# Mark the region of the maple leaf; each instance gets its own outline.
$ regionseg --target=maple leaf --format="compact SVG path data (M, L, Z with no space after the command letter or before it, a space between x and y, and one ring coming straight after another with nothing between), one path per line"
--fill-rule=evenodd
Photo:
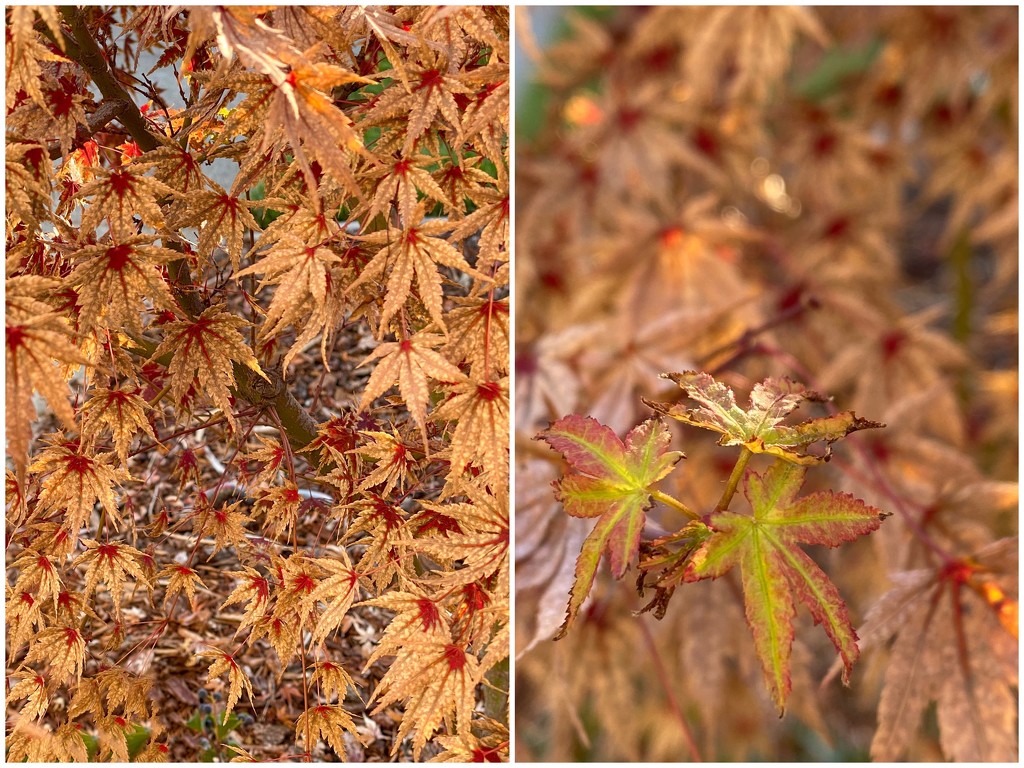
M199 239L196 248L199 253L208 254L213 252L224 239L233 268L238 269L243 247L243 236L247 230L257 232L261 230L249 209L265 204L261 201L250 201L238 198L219 188L213 190L191 191L184 199L187 204L183 209L176 209L172 223L175 228L194 226L199 228Z
M857 430L885 427L879 423L860 418L850 411L827 417L812 419L795 426L780 425L781 421L805 400L820 401L822 397L787 379L768 379L756 385L750 394L751 408L745 411L737 406L731 389L713 379L708 373L683 372L661 374L678 384L687 395L701 404L701 409L689 410L677 404L668 405L643 398L644 403L658 412L688 424L722 433L719 445L742 445L752 452L770 454L798 464L818 464L828 460L832 443ZM826 441L825 453L819 456L807 453L806 449L811 443Z
M426 742L440 727L443 722L451 722L453 715L459 729L468 729L475 704L475 687L479 676L478 660L462 647L451 642L450 638L433 639L421 637L418 643L406 647L389 668L374 692L372 702L376 704L372 714L376 714L393 703L404 701L404 715L392 749L392 756L397 755L403 739L414 729L413 756L417 761ZM365 672L380 655L378 648L367 662Z
M256 438L261 444L259 448L253 450L246 455L246 462L256 462L261 465L256 474L252 476L250 483L253 487L257 487L276 484L278 470L282 468L286 455L284 448L276 438L264 436L257 434Z
M8 9L6 57L6 101L8 105L14 104L19 90L23 90L34 101L45 109L49 108L39 85L44 82L40 62L67 62L64 58L44 46L34 28L36 14L44 20L56 39L63 48L63 37L60 31L60 21L54 7L21 7L15 6Z
M209 182L193 154L176 142L171 142L167 145L159 147L145 154L136 162L140 167L144 165L154 167L157 180L178 191L187 202L196 190L202 190Z
M123 716L109 715L96 718L99 746L99 755L113 762L125 763L129 762L129 751L127 741L128 734L132 731L132 727Z
M14 590L8 585L6 591L6 618L8 635L7 652L13 657L30 638L34 638L38 631L44 627L46 622L42 610L43 602L28 591L22 590Z
M337 559L320 558L315 561L326 573L326 577L308 594L307 601L312 604L321 601L327 604L327 608L320 616L313 635L313 642L318 643L325 641L328 635L339 627L348 612L359 592L359 573L353 569L345 550L341 550Z
M351 715L340 705L319 704L311 707L303 712L296 721L296 738L304 737L308 734L316 738L323 738L343 761L346 756L345 747L341 732L348 731L358 739L359 735ZM313 744L306 744L307 751L312 750Z
M50 743L51 739L50 734L42 728L25 728L8 734L5 740L5 760L12 762L21 762L44 763L51 761ZM75 733L84 750L84 745L80 733Z
M173 602L179 593L184 590L192 610L196 611L196 589L206 587L195 570L185 565L169 564L158 574L158 578L168 578L163 606L166 611L169 604Z
M379 592L387 588L397 574L407 574L412 571L412 563L407 559L403 560L399 555L399 549L411 537L402 508L394 505L377 495L372 493L347 505L355 514L346 534L347 540L366 544L365 550L356 567L360 574L368 576Z
M649 487L666 476L683 456L682 452L666 450L671 436L664 424L651 418L629 432L624 443L610 429L592 418L574 414L560 419L537 436L565 457L570 466L570 473L554 483L557 499L561 501L567 513L576 517L599 517L598 521L584 543L577 564L565 620L555 639L564 637L591 589L602 552L608 550L613 577L621 579L630 563L636 557L646 517L645 510L651 506Z
M246 531L244 524L250 519L246 513L241 511L242 501L215 507L211 506L205 496L199 496L200 500L197 504L200 521L198 528L200 537L213 536L215 540L214 549L214 554L222 549L232 546L238 548L246 542Z
M321 559L316 559L297 554L292 554L279 561L277 568L279 587L277 591L274 612L276 616L284 616L293 612L303 623L315 607L316 602L312 595L326 573Z
M444 341L440 335L421 332L411 337L398 342L387 342L380 345L364 360L360 363L360 367L374 361L378 361L364 389L358 408L362 412L378 397L397 383L410 414L423 433L425 446L426 405L430 398L429 378L448 383L465 381L465 375L434 349Z
M155 236L140 235L122 238L112 243L82 248L72 256L79 265L66 280L77 290L81 321L85 329L96 328L124 329L137 334L142 332L143 297L148 297L155 307L175 311L177 304L161 271L161 265L181 258L181 254L172 250L152 245Z
M370 220L379 213L388 212L393 201L397 201L398 211L403 222L413 221L419 199L419 192L423 192L429 199L443 203L446 208L455 208L454 204L426 169L437 163L437 158L423 154L413 159L399 158L389 167L374 170L367 174L366 178L375 180L375 191L364 218Z
M474 726L484 725L488 734L480 738L474 733L464 730L456 735L437 735L434 740L444 750L427 762L449 763L508 762L509 735L507 727L500 722L489 718L485 719L481 718L474 722Z
M442 278L437 265L453 267L477 279L490 282L488 277L470 266L460 252L440 235L451 230L453 226L444 220L423 221L424 207L421 202L408 221L403 220L403 229L397 235L389 230L385 230L358 237L359 241L382 246L363 269L356 280L347 287L349 292L369 281L386 275L385 298L380 323L383 329L405 304L409 297L414 276L417 282L419 299L440 328L445 328L442 310Z
M386 497L396 485L400 491L404 491L408 479L418 463L398 433L394 430L390 433L374 431L361 431L360 435L371 440L369 444L360 445L355 451L361 455L377 462L376 468L362 479L358 485L359 490L367 490L376 486L381 486L378 490L379 495Z
M87 523L97 501L102 505L108 521L116 527L122 518L117 506L113 488L115 484L131 480L125 468L112 466L113 453L96 454L78 442L65 440L60 432L51 437L49 446L40 454L29 468L30 473L46 474L38 500L41 512L63 512L62 528L73 536Z
M892 643L878 710L878 727L871 745L872 760L891 761L903 759L930 702L936 702L941 748L948 759L960 762L994 761L1011 763L1017 759L1017 715L1016 690L1018 651L1015 620L1009 628L997 606L1016 601L1017 538L998 540L968 557L950 560L939 567L889 574L894 586L870 609L860 632L865 651ZM988 599L998 593L998 602Z
M56 684L62 683L70 677L81 679L85 657L86 644L84 635L78 628L70 626L55 626L40 631L31 644L24 663L28 665L36 661L45 661L48 665L50 679Z
M509 516L507 493L491 493L489 489L466 483L458 483L457 489L468 498L468 502L437 505L422 500L421 505L427 510L454 520L458 528L441 536L416 538L409 543L409 547L441 562L461 561L462 567L437 575L433 583L447 585L464 585L496 576L495 593L507 592L508 580Z
M5 508L7 519L7 524L13 528L17 528L21 526L28 514L28 508L22 485L19 481L17 476L10 468L5 471Z
M101 543L88 539L82 539L88 549L72 563L72 567L88 564L83 596L87 597L93 593L100 581L106 584L114 603L115 610L120 611L122 597L128 574L143 583L149 584L149 580L141 564L143 553L133 547L119 543Z
M77 723L73 722L66 722L58 727L54 733L50 746L53 752L51 759L62 762L79 763L85 763L89 762L87 747Z
M311 678L311 685L318 685L324 697L329 700L336 693L339 701L343 701L348 688L355 688L355 683L351 676L341 665L327 660L315 663L313 674Z
M456 364L466 361L471 376L484 377L493 374L507 373L509 361L509 299L497 300L492 295L468 297L453 297L451 301L458 306L447 313L447 323L450 341L443 351L449 360Z
M430 54L424 51L422 64L407 69L411 90L393 87L385 90L364 115L364 121L371 124L382 123L399 116L405 123L405 138L401 153L403 157L411 157L417 139L430 129L439 115L447 124L439 122L440 126L450 129L452 133L457 133L461 125L461 112L455 99L456 94L471 94L472 90L462 82L465 72L449 72L436 53Z
M18 709L18 717L13 729L15 731L26 726L27 724L44 716L49 706L49 699L46 682L44 676L31 673L31 670L25 670L26 676L10 688L7 694L7 700L9 708L13 700L26 699L25 704Z
M440 641L451 636L451 631L447 613L440 608L436 601L413 585L409 591L401 590L390 591L379 597L361 602L358 606L375 606L394 612L395 616L385 629L378 646L381 655L397 655L403 646L409 643L416 643L423 638Z
M452 387L453 396L444 402L433 412L431 419L435 421L457 421L451 440L451 465L454 473L462 472L470 464L474 464L487 471L502 475L508 472L509 392L509 376L496 381L467 380Z
M26 549L9 567L20 572L13 588L16 593L31 591L38 595L47 595L52 596L55 606L61 590L61 583L60 576L50 558L32 549Z
M94 231L103 220L107 220L111 235L115 238L127 238L136 234L135 216L139 216L143 223L158 230L166 225L158 201L176 194L174 190L152 177L143 175L145 169L134 165L110 169L99 167L95 168L96 178L80 188L75 196L81 199L92 198L83 210L81 225L83 231Z
M502 188L485 190L477 194L479 207L459 222L451 236L454 240L462 240L479 231L479 250L478 265L496 264L508 261L510 253L510 196L507 179L502 182Z
M330 175L356 197L363 200L363 193L355 178L349 153L357 153L372 160L374 156L364 148L360 131L355 129L351 119L337 107L324 91L348 83L372 84L374 81L332 64L310 62L308 57L316 50L312 49L299 57L289 57L290 70L281 82L277 83L269 99L261 153L279 145L281 133L287 139L302 170L309 190L317 190L318 186L306 153L311 154Z
M251 567L245 566L243 571L231 571L224 574L241 580L221 606L221 610L232 604L248 601L243 612L243 618L236 633L251 625L264 616L268 607L270 586L267 578Z
M74 412L68 400L69 389L56 363L75 364L88 364L87 360L71 342L71 332L65 320L40 298L59 285L57 281L34 276L20 276L7 279L5 289L6 382L5 392L8 451L15 463L19 479L23 480L31 437L31 423L35 410L32 400L33 391L38 390L46 399L49 405L65 425L73 428L75 424Z
M142 431L155 441L157 439L147 416L150 405L135 392L122 388L112 390L101 387L91 390L91 395L82 408L82 425L81 434L84 441L93 442L104 428L109 429L113 438L115 451L123 464L127 464L127 450L137 434Z
M845 682L859 653L844 601L828 577L797 545L814 544L834 547L876 530L887 515L846 493L820 492L797 499L807 469L779 459L762 476L750 471L744 478L744 493L752 508L753 516L726 511L711 513L706 524L713 531L693 553L683 574L686 582L720 577L738 565L741 571L747 620L772 698L781 714L791 687L789 656L793 640L794 598L798 598L824 628L843 660Z
M49 219L51 203L50 199L51 189L50 169L51 165L44 147L39 144L13 143L9 142L6 148L5 159L5 197L9 231L17 226L19 219L27 224L32 231L39 231L43 220Z
M301 616L295 611L281 611L279 605L272 614L265 615L255 623L248 642L253 642L261 638L266 637L278 656L281 664L278 674L282 676L290 661L295 657L300 641L303 624Z
M94 678L99 684L100 690L106 701L106 711L111 712L120 707L125 718L136 717L145 717L149 715L152 696L153 679L149 677L140 677L120 667L115 666L101 671Z
M326 311L330 299L340 297L340 291L334 287L330 268L341 261L340 257L327 247L307 245L291 235L285 235L257 262L237 273L237 278L258 272L263 275L258 290L262 291L267 285L277 286L260 333L260 339L275 339L291 324L302 331L285 356L282 367L287 368L293 358L327 323L329 315ZM306 317L311 319L306 323L299 322Z
M271 536L278 537L293 530L297 521L297 516L302 499L294 482L286 481L284 485L259 489L252 511L264 514L263 529Z
M177 403L181 403L192 386L198 392L204 392L221 409L233 429L237 428L230 401L230 389L235 383L232 362L243 364L266 378L256 359L239 330L249 324L243 318L223 310L223 304L207 308L198 319L166 323L165 337L152 355L153 361L168 353L173 355L168 370L171 379L168 384L170 396Z
M229 690L225 705L223 717L226 719L237 703L244 688L252 702L253 691L249 680L232 655L220 650L215 649L197 653L200 658L209 658L213 660L208 672L208 680L211 681L221 674L226 672L228 676Z

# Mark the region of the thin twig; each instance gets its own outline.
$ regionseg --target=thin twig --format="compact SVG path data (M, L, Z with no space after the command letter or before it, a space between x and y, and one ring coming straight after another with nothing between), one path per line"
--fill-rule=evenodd
M702 758L694 737L674 693L669 684L670 679L647 622L642 618L638 620L645 643L650 653L656 669L656 675L662 686L670 709L678 721L689 750L691 761L696 762L703 762Z

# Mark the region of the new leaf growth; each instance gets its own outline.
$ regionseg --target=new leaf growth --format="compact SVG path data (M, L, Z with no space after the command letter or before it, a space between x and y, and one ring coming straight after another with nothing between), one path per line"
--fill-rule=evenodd
M636 557L646 517L645 512L651 505L649 488L666 476L683 456L681 452L667 450L671 434L659 420L649 420L629 431L624 444L612 430L589 417L570 415L559 420L537 436L565 457L570 466L570 473L554 483L556 496L570 516L599 518L597 524L584 542L576 567L575 581L570 594L566 618L555 639L565 635L592 587L602 552L608 549L613 575L621 579L630 562Z
M645 400L654 410L683 422L721 433L720 446L743 446L719 504L702 517L676 499L659 493L658 498L695 518L679 531L646 544L638 586L642 594L647 572L661 570L655 581L659 593L651 605L661 619L672 593L680 583L719 578L739 566L746 617L771 696L781 714L791 687L790 662L797 600L806 606L817 624L821 623L841 656L845 683L859 653L856 635L839 591L799 544L835 546L876 530L887 515L849 494L824 491L797 498L809 466L827 461L832 443L857 430L885 426L845 412L788 426L780 423L804 401L822 402L827 399L787 379L767 379L752 388L749 410L738 408L733 391L704 372L665 374L701 405L694 410ZM601 554L607 549L614 577L620 580L638 552L654 485L669 474L683 453L667 450L671 434L662 422L651 419L630 431L624 444L609 428L588 417L571 414L537 435L565 457L570 471L554 484L556 497L571 516L599 518L579 556L565 621L555 639L564 636L592 588ZM777 460L762 474L746 470L752 453L772 454ZM741 486L753 514L728 511L735 492ZM825 442L825 453L809 453L810 444Z

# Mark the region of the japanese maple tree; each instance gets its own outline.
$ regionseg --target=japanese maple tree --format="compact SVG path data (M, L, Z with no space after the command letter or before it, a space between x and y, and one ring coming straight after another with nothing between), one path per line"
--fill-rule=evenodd
M522 760L665 761L914 760L1017 761L1019 150L1017 8L635 7L523 10L516 31L534 73L517 101L516 180L516 756Z
M21 7L6 9L7 760L18 761L277 759L508 759L509 401L508 9L496 7Z

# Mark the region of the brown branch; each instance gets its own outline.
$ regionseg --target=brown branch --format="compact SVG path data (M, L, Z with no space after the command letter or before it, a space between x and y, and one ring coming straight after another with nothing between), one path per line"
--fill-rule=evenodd
M82 10L74 7L61 7L60 12L70 27L78 50L77 61L89 75L105 99L124 103L123 112L117 117L131 135L137 145L145 152L154 150L161 146L160 140L150 131L146 120L128 92L118 81L97 42L88 28ZM175 286L175 294L182 308L192 317L198 317L205 308L200 298L194 291L194 285L185 258L168 264L168 271ZM167 244L171 249L180 250L180 246L172 242Z
M89 117L87 127L79 127L72 145L73 150L80 148L96 134L101 131L111 122L116 119L120 119L125 112L130 109L130 105L126 102L118 100L105 99ZM54 141L49 143L48 152L51 160L60 160L64 155L60 142Z
M161 146L161 140L150 130L146 120L130 95L118 81L98 44L88 28L82 10L75 7L61 7L60 12L71 29L78 54L77 60L90 76L106 100L121 104L117 117L145 153ZM244 366L236 364L234 370L236 389L242 397L257 407L268 405L274 408L293 449L303 448L317 436L317 422L298 402L284 385L283 378L275 372L270 373L273 384L267 389L268 384ZM196 288L185 258L168 263L168 273L174 287L174 294L183 310L192 318L198 317L206 307ZM168 242L168 247L181 250L176 243Z
M86 24L82 9L70 6L60 7L61 14L70 27L78 50L77 62L86 70L105 99L125 102L126 108L124 113L119 119L143 151L150 151L160 147L160 142L149 129L145 118L129 94L115 77L102 51Z

